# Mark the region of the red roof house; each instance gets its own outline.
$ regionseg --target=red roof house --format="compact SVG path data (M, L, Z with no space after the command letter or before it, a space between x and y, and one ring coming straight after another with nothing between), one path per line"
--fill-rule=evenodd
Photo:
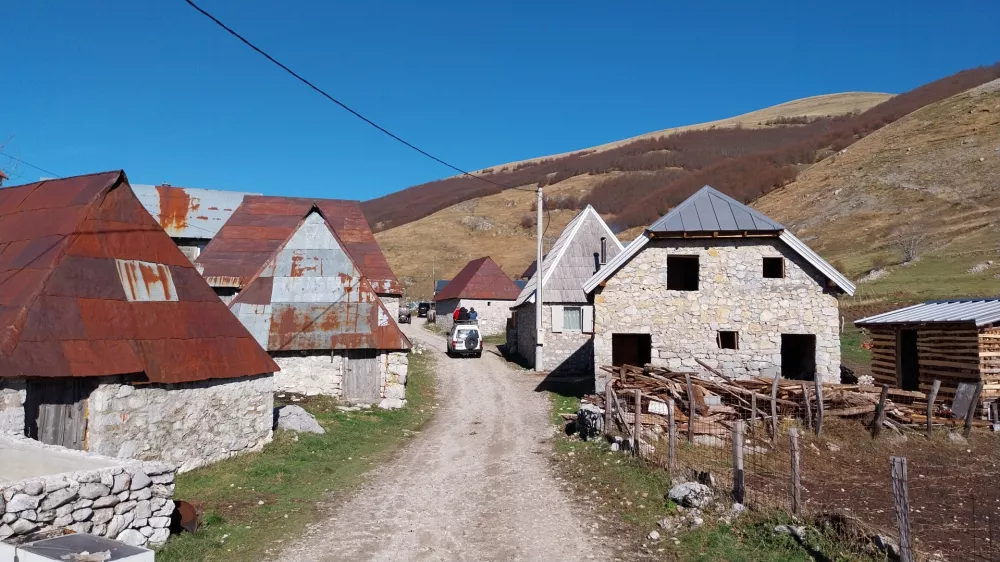
M227 442L238 433L249 449L270 439L271 375L278 367L244 327L231 314L165 232L136 199L123 172L115 171L0 189L0 433L21 433L48 443L124 457L159 458L191 466L228 456L242 448ZM146 416L145 401L157 400L157 420ZM181 430L172 429L174 422L196 417ZM15 392L26 400L2 400ZM245 405L260 409L247 415ZM238 411L223 408L228 400Z
M506 319L510 317L510 305L518 297L520 290L501 268L490 257L484 257L469 262L435 297L435 305L438 322L450 324L454 310L463 307L476 309L481 333L488 335L503 333L506 328Z

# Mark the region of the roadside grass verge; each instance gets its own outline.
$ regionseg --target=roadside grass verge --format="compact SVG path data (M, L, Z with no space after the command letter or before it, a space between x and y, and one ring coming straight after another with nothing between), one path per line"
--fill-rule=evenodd
M274 559L273 551L281 550L282 543L295 537L321 514L320 504L346 495L361 482L368 471L387 458L422 427L433 413L434 396L433 361L428 354L411 354L409 360L406 408L392 411L374 409L342 413L331 399L306 399L298 403L313 414L326 431L323 435L276 432L274 440L260 452L247 454L177 476L175 498L201 501L206 509L198 533L175 535L157 554L158 562L239 561Z
M568 482L578 498L585 503L597 505L600 532L617 543L620 556L629 559L705 562L725 561L740 562L810 562L818 559L836 562L860 561L867 562L885 561L886 557L874 557L830 531L820 531L809 525L805 547L790 536L775 534L774 526L787 524L802 525L781 512L745 512L730 525L714 521L707 516L705 526L673 535L658 528L657 521L676 513L677 507L664 497L672 484L667 471L620 452L613 452L604 440L583 441L560 434L555 441L555 463L557 473ZM552 421L558 425L565 424L560 413L576 411L578 399L552 393ZM660 532L661 538L655 541L649 540L646 535L653 530Z
M506 334L495 334L493 335L484 336L483 339L484 344L489 345L496 345L498 346L506 344Z

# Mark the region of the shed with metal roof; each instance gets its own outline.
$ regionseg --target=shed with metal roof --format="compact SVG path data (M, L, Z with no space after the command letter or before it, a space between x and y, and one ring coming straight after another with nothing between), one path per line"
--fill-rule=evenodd
M866 329L870 332L872 343L872 373L877 382L909 390L930 391L935 379L941 381L940 393L944 396L953 396L959 383L984 384L980 402L991 402L1000 398L1000 297L934 300L875 315L855 321L855 325Z
M0 189L0 389L0 432L21 434L48 443L118 457L159 458L190 467L263 445L271 436L272 374L278 367L251 335L226 309L181 251L139 202L122 171L114 171Z
M516 299L520 290L508 275L488 256L470 261L435 297L435 311L438 323L449 329L452 324L454 311L463 307L468 309L476 308L480 330L485 335L503 334L506 329L507 320L510 316L510 306Z

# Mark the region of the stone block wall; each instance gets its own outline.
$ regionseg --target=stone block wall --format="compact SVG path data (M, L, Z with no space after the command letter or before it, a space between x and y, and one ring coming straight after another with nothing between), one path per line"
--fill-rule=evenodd
M0 378L0 435L23 435L25 428L25 415L23 406L26 398L26 383L24 378Z
M342 352L332 351L294 352L271 352L272 357L282 369L274 374L275 391L291 392L309 396L318 395L341 396L345 362Z
M382 400L379 405L384 408L397 408L405 405L406 391L405 386L407 382L409 351L383 351L380 355L380 388Z
M531 302L517 308L516 345L517 354L521 356L525 361L527 365L534 365L536 341L535 324L535 305Z
M701 369L694 359L700 359L734 377L773 376L781 372L781 334L813 334L816 338L816 374L828 382L839 382L840 351L838 302L834 292L826 287L826 279L778 239L729 240L653 240L608 280L606 286L595 291L595 375L601 365L610 365L612 360L612 333L646 333L652 335L652 364L675 369ZM697 291L667 291L667 259L668 255L697 255L699 259L699 287ZM762 274L762 257L785 257L785 278L765 279ZM734 330L739 332L739 350L719 349L715 338L718 330Z
M594 372L593 334L589 333L568 331L552 332L552 306L543 304L543 312L542 321L545 334L543 350L543 370L558 374L580 374ZM517 345L518 354L525 359L528 364L533 365L535 360L536 341L535 326L535 304L528 303L518 308ZM589 306L567 303L566 306Z
M0 541L55 528L64 528L114 539L136 546L160 546L168 540L170 522L174 507L173 501L175 470L170 464L158 462L132 462L108 467L35 478L0 484ZM32 447L53 447L30 441ZM97 457L80 451L70 451L75 454Z
M273 405L273 375L233 379L222 379L170 385L156 384L137 386L126 384L118 377L104 377L89 399L88 450L109 457L167 461L178 465L181 472L186 471L248 451L258 450L272 439Z
M478 314L478 321L481 334L488 335L505 334L507 320L511 314L510 307L514 301L506 300L453 299L452 299L434 303L437 316L436 323L450 331L453 324L452 315L456 308L466 307L468 309L475 308Z

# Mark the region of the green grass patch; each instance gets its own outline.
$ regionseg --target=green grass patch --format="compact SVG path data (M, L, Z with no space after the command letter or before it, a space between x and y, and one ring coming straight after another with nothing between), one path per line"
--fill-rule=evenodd
M560 414L565 413L576 413L579 408L579 399L571 396L565 396L555 393L550 394L553 402L552 409L552 421L557 425L563 425L565 421Z
M327 399L307 399L300 403L315 416L327 432L323 435L277 432L273 441L260 452L247 454L178 476L175 495L178 499L202 501L206 512L198 533L175 536L157 554L158 562L237 561L265 558L266 549L281 550L283 541L291 540L319 516L319 502L351 491L371 468L387 458L430 418L433 412L434 387L432 361L428 354L411 354L409 360L406 408L392 411L374 409L346 413L337 409L334 401Z
M852 368L859 366L869 366L871 359L871 351L861 346L866 341L866 335L864 331L851 325L844 327L844 332L840 335L842 361Z
M490 335L483 337L484 344L489 345L497 345L497 346L506 344L506 334L496 334L494 335Z

